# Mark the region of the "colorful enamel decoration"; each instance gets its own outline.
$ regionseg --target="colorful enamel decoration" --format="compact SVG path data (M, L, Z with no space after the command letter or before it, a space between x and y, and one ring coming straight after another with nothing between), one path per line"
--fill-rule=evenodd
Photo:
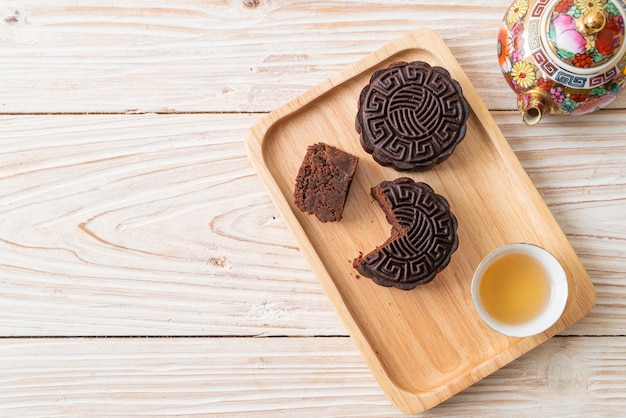
M506 12L498 33L497 48L499 64L510 88L518 94L518 107L526 124L537 125L545 113L580 115L592 112L612 102L618 95L626 83L626 46L624 25L626 2L622 0L515 0Z

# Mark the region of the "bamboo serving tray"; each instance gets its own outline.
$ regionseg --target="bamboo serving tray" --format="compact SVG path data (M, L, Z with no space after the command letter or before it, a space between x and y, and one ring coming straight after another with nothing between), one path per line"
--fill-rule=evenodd
M436 33L427 29L419 29L402 36L264 117L250 129L245 141L249 156L335 308L341 317L381 387L394 404L404 412L415 413L431 408L498 369L582 318L595 305L595 293L591 280L564 234L503 136L492 117L453 55ZM426 172L401 173L379 165L362 149L354 126L359 94L375 70L387 67L392 62L417 60L444 67L460 83L471 110L467 125L467 133L450 158ZM446 197L458 221L459 248L452 256L450 264L431 282L408 291L382 287L360 275L352 266L353 259L383 243L389 237L391 229L382 210L370 195L370 188L384 180L392 180L403 175L431 185L436 192ZM473 272L483 257L498 246L513 242L534 243L552 252L565 267L569 284L569 295L564 314L554 326L542 334L526 338L507 337L492 330L482 322L473 308L470 289ZM322 224L315 217L300 212L292 202L295 179L308 145L324 142L360 157L341 222Z

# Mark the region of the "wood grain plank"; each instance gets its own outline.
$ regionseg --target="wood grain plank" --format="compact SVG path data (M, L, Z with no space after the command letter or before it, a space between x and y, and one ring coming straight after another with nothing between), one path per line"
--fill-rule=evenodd
M356 416L404 416L384 397L350 338L163 338L95 339L72 338L68 339L4 339L0 345L0 414L4 416L29 416L106 415L143 416L176 415L271 417ZM623 382L626 377L626 339L622 337L593 338L557 336L500 370L423 415L432 417L473 416L499 417L503 415L524 416L574 417L579 416L620 416L626 406Z
M0 153L0 293L2 297L2 335L275 335L345 333L311 272L285 228L246 158L242 142L245 130L257 116L109 116L4 117Z
M346 335L346 331L245 156L243 141L247 129L262 115L84 115L0 116L0 153L0 336L240 335ZM599 125L593 117L546 119L543 130L523 128L514 112L495 112L496 120L574 247L597 287L598 305L578 324L565 332L580 335L626 335L626 260L623 256L626 219L624 192L626 152L619 138L626 132L626 119L621 111L601 111ZM234 190L239 191L232 201L225 197Z
M495 52L497 29L511 0L478 1L447 1L444 5L423 0L312 2L304 0L253 1L183 0L175 2L160 0L109 1L87 0L79 2L25 0L5 3L0 9L0 34L2 66L0 76L3 93L0 99L0 113L113 112L268 111L291 99L404 33L419 27L435 29L449 46L483 99L490 109L515 109L515 100L500 73ZM612 106L625 108L624 98Z
M578 324L534 350L436 408L424 416L623 416L626 333L625 174L626 95L610 107L615 109L580 118L546 118L536 130L524 128L514 110L515 102L497 68L494 43L499 22L511 0L454 0L443 3L421 0L311 2L302 0L213 0L53 1L23 0L0 3L0 246L0 416L134 415L227 416L402 416L385 397L344 328L246 158L242 138L261 113L276 108L407 31L424 26L434 28L447 43L494 116L591 275L598 293L598 306ZM110 336L198 336L194 338L114 338Z

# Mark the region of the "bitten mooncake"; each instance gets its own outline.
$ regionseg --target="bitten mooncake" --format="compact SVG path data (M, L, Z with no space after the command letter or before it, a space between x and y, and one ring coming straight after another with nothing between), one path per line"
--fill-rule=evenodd
M392 226L391 238L368 254L359 256L353 261L353 265L362 275L372 278L377 284L388 287L393 286L405 290L413 289L418 285L431 281L439 271L443 270L449 264L452 253L458 248L457 221L444 197L435 193L429 185L419 182L414 182L411 178L403 177L393 181L385 181L372 188L371 193L385 212L387 220Z

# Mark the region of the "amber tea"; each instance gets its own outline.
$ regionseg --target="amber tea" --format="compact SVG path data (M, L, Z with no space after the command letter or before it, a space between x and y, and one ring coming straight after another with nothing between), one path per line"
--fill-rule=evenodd
M543 332L556 323L564 311L568 296L568 280L564 269L556 257L546 250L536 245L523 243L511 243L495 249L482 260L475 271L472 283L472 299L476 310L481 319L494 330L512 337L525 337Z
M496 320L508 324L518 324L526 322L532 319L542 312L550 299L550 283L547 271L536 259L528 255L514 253L501 256L484 270L479 292L484 309Z

